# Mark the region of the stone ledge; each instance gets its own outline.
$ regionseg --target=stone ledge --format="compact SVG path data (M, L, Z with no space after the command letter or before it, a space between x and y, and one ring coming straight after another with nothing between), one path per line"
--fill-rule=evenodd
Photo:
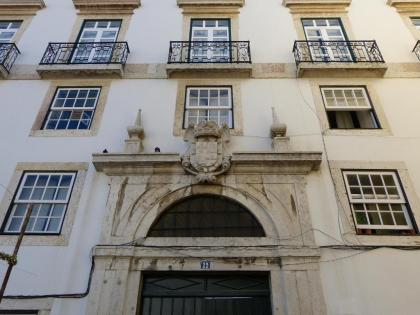
M420 0L388 0L387 3L389 5L394 7L400 12L419 12L420 10Z
M78 9L80 14L87 14L92 13L97 14L102 13L100 14L109 13L125 13L132 14L134 9L139 8L141 4L139 0L73 0L73 3L76 9Z
M190 6L207 6L211 5L218 6L222 5L223 6L234 6L243 7L245 3L245 0L177 0L177 3L179 7ZM87 1L91 1L89 0L84 0ZM78 0L73 0L76 1Z
M43 0L0 0L0 15L35 15L37 11L42 9L46 7L46 6Z
M359 77L370 78L374 77L380 78L384 76L388 68L387 63L349 63L345 62L327 63L319 63L301 62L297 67L297 77L343 77Z
M291 13L318 13L345 12L347 8L351 4L351 0L283 0L283 6L284 6L290 9Z
M188 257L193 258L235 258L239 257L244 258L248 257L263 258L288 257L312 257L315 259L319 259L320 255L320 250L316 247L289 247L277 246L272 249L260 248L254 248L251 250L246 245L242 248L227 246L221 249L220 247L204 246L185 247L185 249L180 248L179 250L174 251L172 246L168 246L168 250L163 247L156 248L144 246L99 246L94 247L93 256L104 258L110 257L145 258L164 258L181 257L185 258L185 253L188 253Z
M178 6L183 9L183 13L226 13L224 14L231 13L239 13L239 8L243 7L245 3L245 0L177 0Z
M80 76L107 77L114 77L121 78L124 73L124 66L121 64L54 64L52 65L39 65L37 68L37 72L41 78L80 78Z
M241 152L232 154L232 166L228 174L307 174L312 171L318 169L322 159L322 152L284 152L280 153L272 152ZM93 154L93 163L97 172L103 172L109 175L128 174L186 174L181 165L180 155L177 153L156 153L126 154L120 153L112 154L109 153L105 154Z
M5 79L7 78L9 74L7 70L5 69L3 65L0 65L0 79Z
M167 64L166 67L167 74L169 78L191 78L195 77L202 78L202 74L206 72L206 75L214 76L223 75L223 77L235 77L248 78L252 76L252 64L248 63L198 63L178 64L174 63L172 64Z

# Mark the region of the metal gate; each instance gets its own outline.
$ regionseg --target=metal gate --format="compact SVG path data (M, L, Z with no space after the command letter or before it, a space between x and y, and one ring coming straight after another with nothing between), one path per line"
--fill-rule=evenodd
M139 314L144 315L271 315L270 290L269 282L267 274L258 274L234 273L217 274L213 273L188 274L182 273L160 274L152 274L144 277L143 282L142 297Z

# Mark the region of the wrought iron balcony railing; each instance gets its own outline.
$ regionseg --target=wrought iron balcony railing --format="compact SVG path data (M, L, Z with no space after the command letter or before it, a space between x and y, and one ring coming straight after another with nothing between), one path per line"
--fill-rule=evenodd
M420 60L420 40L418 41L417 42L413 50L413 51L416 55L419 60Z
M127 42L82 42L78 43L49 43L40 63L40 65L69 64L125 64L130 51Z
M249 41L171 41L170 43L168 63L251 63L250 45Z
M0 65L4 67L8 74L9 73L15 61L20 53L20 52L17 47L14 43L0 43Z
M384 60L375 40L366 41L324 41L322 40L318 41L314 40L312 41L295 41L293 52L297 64L304 62L308 62L312 63L319 62L327 63L334 62L363 63L384 63Z

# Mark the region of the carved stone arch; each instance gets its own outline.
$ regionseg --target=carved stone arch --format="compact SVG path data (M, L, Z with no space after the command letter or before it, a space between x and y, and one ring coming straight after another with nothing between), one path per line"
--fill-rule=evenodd
M161 214L172 205L188 197L198 195L217 195L225 197L238 203L247 209L263 227L266 235L276 239L280 237L273 219L269 211L262 206L258 199L249 194L245 195L240 191L234 188L228 186L212 185L195 185L179 188L165 195L149 209L145 211L145 213L139 221L135 231L133 240L146 238L149 230L154 223Z

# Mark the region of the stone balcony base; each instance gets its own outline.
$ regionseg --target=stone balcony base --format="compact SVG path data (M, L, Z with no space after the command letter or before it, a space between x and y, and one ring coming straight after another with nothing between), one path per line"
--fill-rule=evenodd
M385 74L388 68L387 64L383 63L350 63L346 62L326 63L319 63L301 62L297 67L297 77L363 77L367 78L374 77L384 77Z
M171 64L167 64L166 67L167 74L169 78L188 77L202 77L204 71L207 75L214 76L223 75L223 77L235 77L247 78L251 77L252 73L252 64L248 63L194 63L178 64L175 63Z
M7 78L9 74L7 70L1 65L0 66L0 79L5 79Z
M124 65L120 64L55 64L51 65L40 65L36 68L38 73L42 78L59 77L78 77L82 75L86 75L96 77L122 77L124 73Z

